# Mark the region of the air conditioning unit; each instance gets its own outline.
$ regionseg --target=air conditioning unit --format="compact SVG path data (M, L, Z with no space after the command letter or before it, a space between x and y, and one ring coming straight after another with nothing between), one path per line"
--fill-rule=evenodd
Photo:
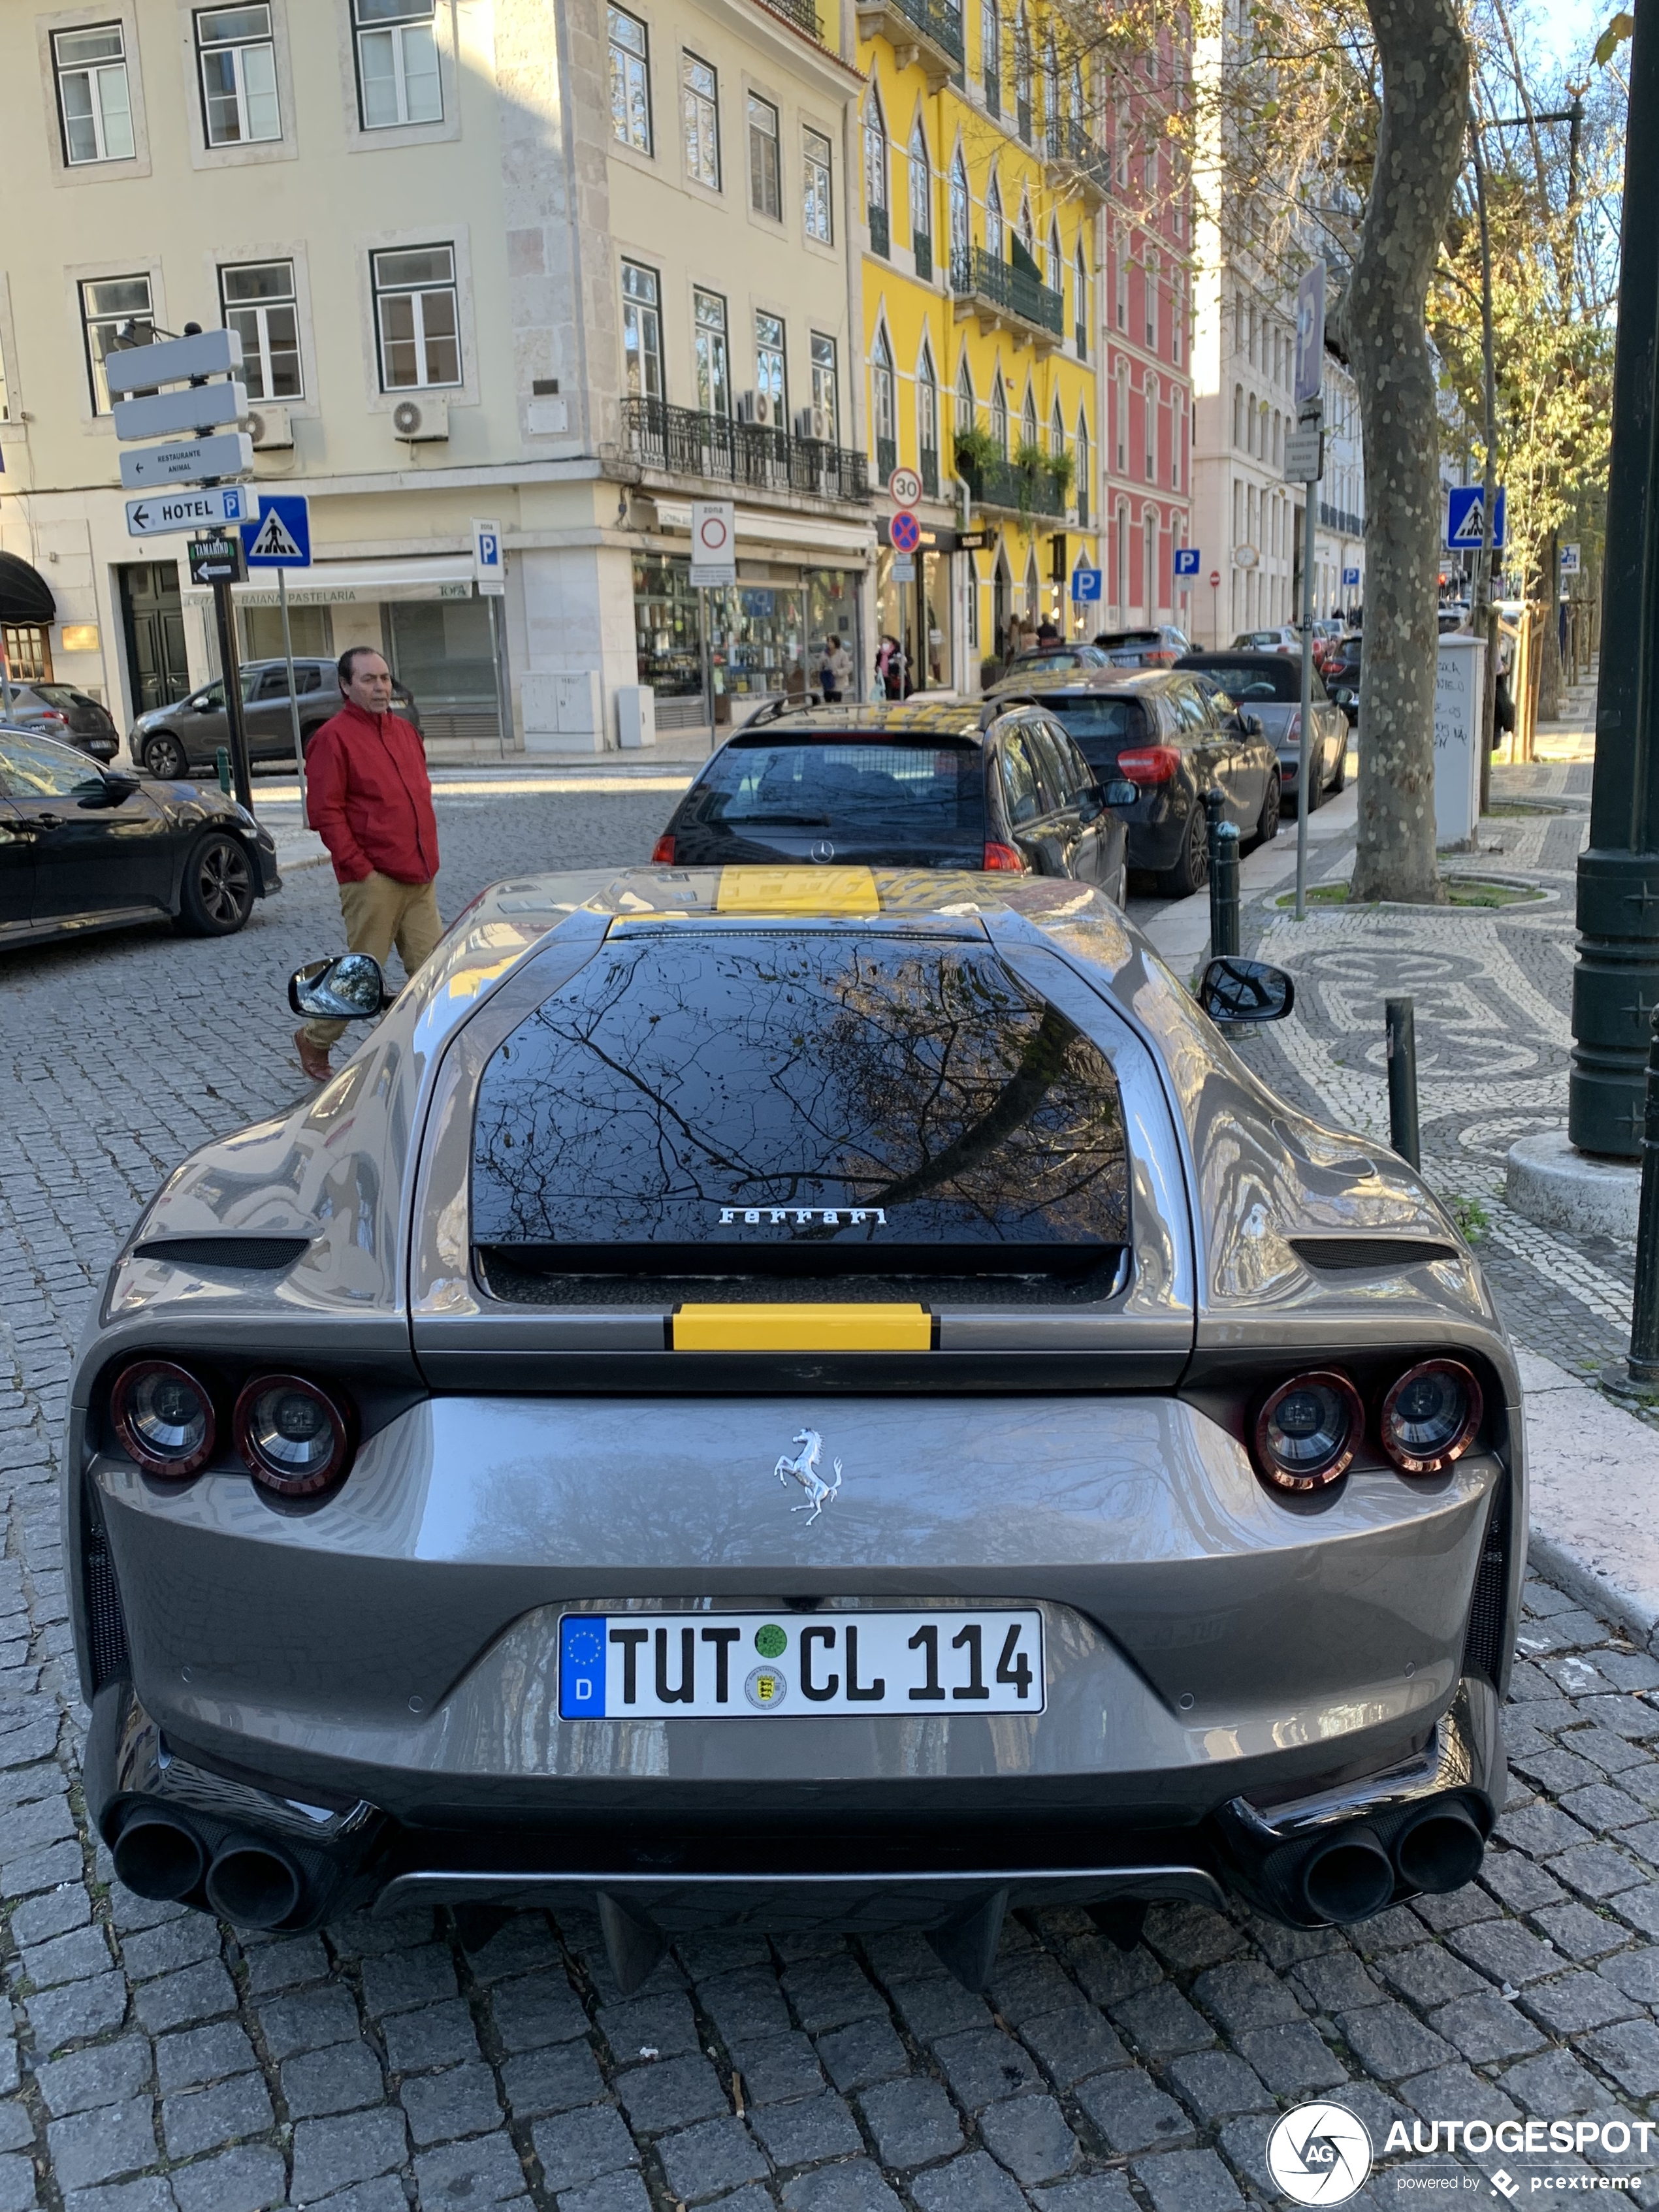
M801 441L825 443L832 442L832 430L827 410L814 406L797 410L794 417L794 435Z
M775 404L769 394L751 389L738 393L737 402L737 418L742 422L770 427L775 424Z
M426 395L418 399L406 398L398 402L392 411L392 423L397 438L410 442L448 440L448 401L446 398Z
M253 448L262 451L285 450L293 448L294 440L289 409L283 406L262 405L250 410L246 417Z

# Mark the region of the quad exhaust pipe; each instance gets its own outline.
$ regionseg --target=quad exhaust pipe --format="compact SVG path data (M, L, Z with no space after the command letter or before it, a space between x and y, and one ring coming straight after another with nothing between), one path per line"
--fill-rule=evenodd
M134 1893L157 1901L179 1901L204 1888L211 1911L238 1926L268 1929L279 1927L297 1911L305 1887L299 1869L289 1855L277 1847L244 1837L229 1837L210 1850L195 1828L179 1814L142 1804L131 1813L115 1839L112 1853L117 1875Z

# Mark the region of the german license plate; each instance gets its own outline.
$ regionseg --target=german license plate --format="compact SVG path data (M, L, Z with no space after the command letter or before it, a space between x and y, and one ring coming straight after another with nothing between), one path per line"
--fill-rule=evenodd
M1042 1614L1034 1609L935 1613L851 1611L805 1614L564 1615L560 1621L559 1711L562 1719L753 1717L781 1713L808 1717L819 1715L1037 1713L1045 1708Z

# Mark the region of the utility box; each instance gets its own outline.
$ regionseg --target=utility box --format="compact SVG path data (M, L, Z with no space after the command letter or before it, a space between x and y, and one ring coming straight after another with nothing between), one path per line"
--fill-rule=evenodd
M598 670L568 672L526 672L520 680L520 694L526 753L592 755L607 750L602 716L600 678Z
M656 742L654 691L649 685L619 685L616 693L617 741L621 750L653 748Z
M1439 638L1434 723L1434 793L1437 848L1466 852L1475 848L1479 819L1485 640L1450 634Z

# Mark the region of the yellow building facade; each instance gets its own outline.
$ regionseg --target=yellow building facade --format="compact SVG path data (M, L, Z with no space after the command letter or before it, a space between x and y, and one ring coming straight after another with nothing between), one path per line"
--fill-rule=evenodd
M978 690L982 665L1006 657L1022 627L1051 619L1063 635L1092 635L1097 610L1070 599L1071 572L1097 568L1097 279L1107 167L1087 129L1088 89L1045 13L982 0L856 0L859 64L869 79L861 115L863 284L867 420L878 498L876 637L896 641L915 688ZM914 469L921 480L922 545L913 556L890 545L887 481L895 465Z

